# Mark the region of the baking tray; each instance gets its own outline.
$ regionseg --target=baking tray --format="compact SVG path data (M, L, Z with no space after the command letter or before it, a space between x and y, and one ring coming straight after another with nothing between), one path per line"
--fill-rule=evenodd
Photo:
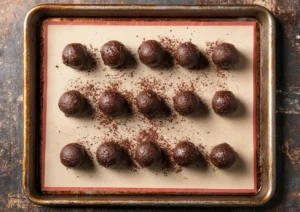
M107 6L85 5L72 6L70 5L43 5L35 8L28 13L25 24L24 51L24 139L23 187L26 194L32 201L39 204L70 205L82 204L85 205L99 205L104 204L127 205L259 205L264 203L271 198L275 188L275 150L274 129L275 125L274 116L274 77L274 23L272 17L266 9L258 6L223 6L219 7L215 6L199 6L195 7L171 6ZM255 194L249 195L211 195L207 194L186 196L182 195L160 194L159 201L155 195L146 195L125 193L100 195L92 195L82 194L79 201L78 195L66 192L62 192L54 194L46 194L41 191L39 163L40 149L40 109L41 95L40 82L42 78L39 70L41 70L39 57L41 40L39 40L40 25L43 20L56 17L59 18L67 17L82 18L111 18L115 17L122 18L189 18L205 20L214 19L223 19L246 20L253 17L259 24L259 62L257 82L257 104L258 114L257 118L258 170L259 191ZM130 10L130 16L126 13ZM227 16L234 13L235 15Z

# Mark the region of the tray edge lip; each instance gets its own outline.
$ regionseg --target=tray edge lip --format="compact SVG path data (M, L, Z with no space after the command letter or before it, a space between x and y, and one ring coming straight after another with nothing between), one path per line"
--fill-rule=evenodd
M229 206L250 205L254 206L263 205L271 199L275 191L276 169L276 159L275 148L276 144L275 135L275 74L275 21L269 10L262 6L256 5L233 5L229 6L221 5L206 5L202 6L198 5L194 6L183 5L179 6L163 5L114 5L110 4L105 5L83 4L78 5L62 4L42 4L33 8L27 13L24 24L24 30L23 59L24 65L23 69L24 81L24 105L23 110L24 114L23 141L23 158L22 181L22 187L25 194L32 202L42 205L97 205L106 205L111 204L128 206L131 205L146 205L177 206L181 205L192 206L214 206L218 205L223 206ZM252 9L266 18L269 26L268 30L269 46L273 46L273 48L269 48L268 53L269 58L268 65L269 72L268 75L269 79L268 106L269 107L268 130L269 134L268 138L271 149L270 159L274 161L271 165L268 173L269 181L268 189L264 196L258 200L250 200L241 204L236 201L231 201L225 200L221 201L201 200L189 201L185 200L177 201L149 201L145 200L141 201L137 200L83 200L48 200L42 197L47 195L35 195L29 188L27 164L30 156L28 155L29 129L28 120L30 119L29 115L29 101L30 89L28 85L29 75L29 56L28 49L30 48L28 40L30 36L27 27L31 22L30 18L37 16L39 12L46 12L44 11L65 7L69 7L73 9L80 10L86 9L93 10L105 9L118 10L121 8L129 8L137 10L148 10L175 9L185 10L200 9L212 9L216 10L234 8L240 8ZM257 196L262 191L259 191L252 196ZM256 20L260 20L259 16L255 16Z

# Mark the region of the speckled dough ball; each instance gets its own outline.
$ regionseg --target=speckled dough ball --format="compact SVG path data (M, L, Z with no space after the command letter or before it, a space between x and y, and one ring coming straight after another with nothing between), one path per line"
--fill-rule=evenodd
M110 41L104 44L101 49L101 56L104 63L104 64L113 68L115 68L122 67L124 64L128 53L125 47L121 42L117 41L113 40L115 41Z
M216 114L223 116L229 115L234 113L237 109L238 107L238 103L234 95L231 91L217 91L214 96L212 100L212 107Z
M142 142L144 143L139 143L136 148L135 154L135 158L138 163L143 167L151 167L156 165L159 163L161 156L161 149L155 143L151 142Z
M161 65L163 63L165 55L165 51L159 42L158 42L154 40L149 40L145 41L139 46L138 51L139 58L141 62L148 66L153 67L157 67Z
M73 43L69 44L63 49L62 58L64 64L72 68L80 70L85 68L87 64L88 60L88 54L85 47L82 44L78 43Z
M109 116L115 117L116 116L120 116L126 113L126 102L124 98L120 93L113 91L106 91L100 95L99 102L98 101L99 108L103 113Z
M138 94L136 99L137 105L138 110L143 114L148 117L153 117L162 111L162 102L159 96L154 92L150 90L146 90L142 91Z
M198 152L194 144L190 142L187 141L183 141L183 142L178 143L173 150L173 158L174 160L178 165L186 167L196 162L197 161L198 153Z
M215 65L220 68L229 68L239 62L239 54L237 50L234 45L227 43L222 43L213 48L212 53L212 60Z
M180 44L176 50L175 54L175 58L178 64L183 67L188 68L193 68L199 63L200 55L199 51L198 50L195 45L190 42L186 42L181 44Z
M210 159L211 161L214 165L215 166L219 168L227 168L231 166L235 163L236 159L236 154L232 147L228 144L227 143L223 143L218 145L213 148L210 154Z
M60 157L61 163L65 166L69 168L74 168L78 167L82 164L86 157L86 153L84 148L80 144L74 143L70 143L63 147L60 153Z
M120 165L123 160L123 151L122 149L117 143L113 142L104 142L106 143L102 143L97 149L96 154L97 161L101 166L106 167L106 168L115 166Z
M174 107L176 111L180 114L184 116L191 114L192 114L198 111L200 106L200 101L199 99L193 92L189 91L179 91L181 92L177 93L173 99Z
M86 100L84 96L79 92L75 90L71 90L66 92L60 97L58 104L60 110L67 116L77 116L81 115L84 111L86 106Z

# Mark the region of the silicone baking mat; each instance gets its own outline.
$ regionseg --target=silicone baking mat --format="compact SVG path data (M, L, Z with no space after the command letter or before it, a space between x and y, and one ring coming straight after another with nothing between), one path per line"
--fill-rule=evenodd
M214 21L168 20L128 20L50 19L43 22L43 101L42 152L41 186L43 191L71 191L102 192L132 192L219 193L255 193L257 189L256 162L256 96L255 92L256 64L256 23L248 21L237 22L227 21L220 22ZM98 165L95 158L95 152L98 145L107 140L115 140L133 152L136 143L147 136L157 141L168 155L175 144L180 141L188 140L196 144L204 159L194 166L187 168L176 167L171 161L166 160L161 166L150 169L142 169L138 167L106 169ZM58 107L58 99L66 90L77 89L86 96L95 108L100 93L107 89L115 89L124 95L131 103L133 114L127 117L111 119L106 117L97 110L92 117L82 118L65 117ZM181 42L192 41L209 60L209 66L202 70L186 70L175 63L167 69L154 70L142 64L138 59L137 50L142 41L151 39L159 41L172 53ZM134 99L141 90L150 88L161 95L172 110L170 116L149 120L137 112ZM119 40L131 51L136 62L124 69L116 70L104 65L100 57L100 47L109 40ZM194 91L207 106L207 113L198 117L182 117L173 110L172 96L180 89ZM96 61L96 67L89 71L78 71L63 65L61 56L63 48L70 43L83 43ZM210 60L211 48L222 41L235 45L241 55L240 63L232 70L218 70ZM59 156L62 146L72 142L79 142L88 150L91 162L78 169L68 169L61 164ZM211 108L211 99L217 90L232 90L239 102L239 109L233 116L221 117L215 114ZM238 159L234 165L228 169L222 170L213 167L208 158L208 154L212 147L223 142L230 144L238 154Z

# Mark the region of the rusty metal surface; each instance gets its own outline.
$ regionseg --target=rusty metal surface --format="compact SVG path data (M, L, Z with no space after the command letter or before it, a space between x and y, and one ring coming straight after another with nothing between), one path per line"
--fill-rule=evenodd
M299 189L298 178L300 170L299 157L300 153L299 144L299 107L299 53L300 49L299 40L299 5L297 0L280 1L243 1L243 3L254 4L260 4L270 9L277 18L278 24L277 41L277 48L280 55L277 60L277 116L277 134L278 164L278 184L275 196L271 202L265 206L257 209L249 208L237 208L233 211L300 211ZM26 12L35 5L39 3L44 3L47 1L15 1L11 2L5 0L0 2L2 14L0 18L1 29L0 30L0 63L1 67L0 86L1 95L0 106L0 113L1 117L0 126L0 132L1 136L0 145L0 211L69 211L71 210L64 208L50 208L37 206L31 203L24 197L21 187L21 177L22 131L22 105L23 101L22 90L22 29L24 17ZM157 3L160 1L109 1L108 3ZM97 211L97 209L72 209L72 211ZM210 1L201 1L202 4L217 3L221 2L212 0ZM229 3L235 3L242 4L242 1L224 1L223 4ZM139 211L160 211L163 209L145 209ZM185 4L195 4L200 2L192 1L184 1ZM66 3L83 3L83 1L63 1ZM205 209L205 211L215 211L224 209ZM171 209L168 211L181 211L184 209ZM111 211L124 211L121 209L115 208ZM96 1L85 1L85 3L96 3ZM108 209L101 209L101 211L108 211ZM170 3L176 3L175 0Z

